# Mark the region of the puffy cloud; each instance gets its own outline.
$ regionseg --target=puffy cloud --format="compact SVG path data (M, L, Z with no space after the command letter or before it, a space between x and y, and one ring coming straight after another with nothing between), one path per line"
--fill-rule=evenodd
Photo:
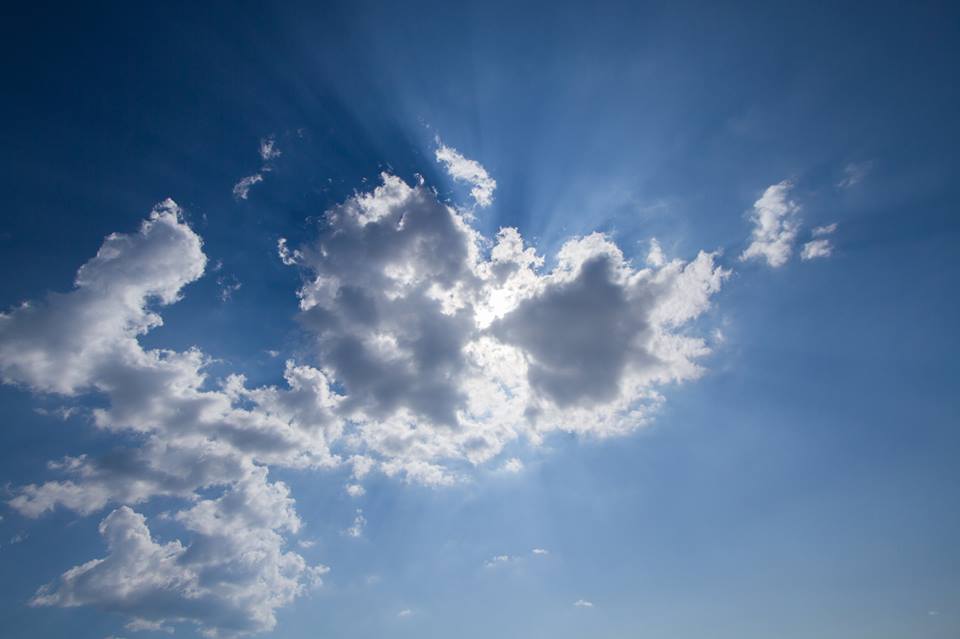
M801 258L806 261L811 259L824 258L828 257L832 255L832 245L829 239L818 239L807 242L803 245L801 253Z
M501 229L492 245L471 228L465 214L438 201L436 193L422 184L410 186L395 176L383 175L383 184L329 211L317 244L292 250L281 242L280 257L304 270L306 280L300 291L302 325L316 334L317 351L325 376L344 387L344 397L335 410L358 427L344 441L388 475L400 474L413 481L440 485L457 480L462 463L480 464L499 454L507 443L522 437L536 443L551 429L605 435L636 429L661 400L655 386L694 378L702 372L695 360L709 352L704 340L679 329L703 313L729 273L716 265L716 253L701 253L691 262L661 259L659 266L635 269L610 239L599 233L568 241L559 251L554 269L543 272L544 259L513 229Z
M770 267L779 267L786 263L792 252L799 225L792 219L800 207L797 203L788 198L793 185L788 181L783 181L767 188L761 198L754 203L751 218L754 224L751 243L739 258L743 261L754 259L764 259Z
M532 554L541 556L545 556L549 554L549 551L545 549L541 548L535 548L533 549L532 550Z
M489 175L484 167L476 161L465 157L455 149L442 144L438 141L438 146L435 152L436 160L444 165L447 172L455 181L471 184L471 196L478 206L485 207L493 203L493 194L497 185L496 181Z
M824 258L828 257L832 255L833 247L832 242L826 237L834 233L838 226L835 222L828 225L816 227L812 230L812 235L814 239L805 243L802 248L801 253L801 259L806 261L811 259Z
M78 270L75 289L0 314L0 374L4 382L69 397L93 391L106 401L89 413L96 428L124 434L123 445L95 456L77 455L50 464L51 480L14 488L10 506L33 518L60 506L86 515L114 507L101 526L108 554L71 569L36 594L34 605L91 605L129 615L132 624L195 623L210 635L254 632L273 628L275 611L318 581L324 567L311 567L283 544L301 527L286 485L268 480L269 467L316 468L347 464L352 470L351 496L364 494L360 481L373 470L428 485L446 485L499 456L509 443L521 439L536 446L554 430L606 437L639 428L662 401L661 386L697 378L708 345L689 325L706 311L727 275L714 253L700 252L691 262L658 255L634 267L610 238L600 233L571 239L561 247L550 269L516 229L502 229L491 242L470 226L469 215L439 201L433 189L384 174L382 184L329 210L317 242L294 249L279 242L281 260L302 270L299 322L315 338L316 367L288 360L282 386L251 387L240 374L209 381L206 371L210 358L200 350L144 349L139 338L162 322L157 309L179 300L185 286L202 276L207 262L200 241L171 200L158 205L136 233L109 235L97 255ZM168 518L183 529L182 540L158 543L134 507L158 496L184 499L187 504ZM346 535L360 537L367 522L359 509ZM511 458L504 468L518 471L523 462Z
M250 189L255 185L263 181L263 176L259 173L258 173L241 178L233 187L232 191L235 198L244 200L248 199Z
M149 304L165 305L177 301L182 288L202 275L206 262L199 237L179 220L180 210L171 199L157 205L136 234L113 234L107 237L96 256L78 270L74 291L67 294L51 294L39 302L28 302L8 313L0 313L0 374L4 382L27 385L34 390L69 395L98 386L105 368L128 351L137 350L136 337L163 323L161 317L147 308Z
M296 531L300 526L284 484L267 482L265 469L253 467L244 478L218 498L202 500L176 516L195 535L189 546L177 541L161 544L153 539L144 517L125 505L113 511L102 522L99 529L107 544L108 555L67 570L58 580L41 588L31 601L31 606L95 606L102 610L132 615L135 629L155 629L172 622L192 621L211 636L225 636L270 630L276 623L273 610L290 602L308 586L316 584L326 568L320 566L309 568L298 554L283 551L280 530Z
M96 256L79 269L74 290L0 314L0 371L5 382L67 396L93 390L108 399L106 406L92 411L93 421L100 429L129 432L128 444L96 457L81 455L50 463L50 469L66 478L16 488L9 504L31 518L59 506L89 515L111 504L122 504L100 526L110 555L74 568L36 594L33 604L69 606L91 604L153 624L166 621L194 621L212 635L259 631L273 627L273 612L317 581L324 568L308 568L299 555L283 551L283 534L296 532L300 524L284 484L267 481L267 463L304 468L334 464L328 444L340 436L342 425L331 411L339 400L320 370L287 362L285 387L248 388L242 376L229 376L217 390L208 388L203 370L208 360L200 351L143 350L137 338L162 322L153 308L178 301L182 288L202 275L206 262L200 239L182 220L179 208L169 199L156 207L137 233L108 235ZM188 498L193 506L172 516L193 539L190 543L157 544L151 538L145 519L128 507L160 495ZM199 490L222 490L220 497L200 499Z
M590 608L595 607L593 603L587 600L579 599L573 603L574 607L585 608Z

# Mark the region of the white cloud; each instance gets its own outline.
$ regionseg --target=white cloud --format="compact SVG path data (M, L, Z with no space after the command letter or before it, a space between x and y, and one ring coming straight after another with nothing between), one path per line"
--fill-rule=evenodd
M362 515L362 509L357 508L352 525L343 532L349 537L354 538L358 538L362 536L367 522L366 518Z
M439 202L431 189L384 174L382 186L352 198L327 213L324 233L315 245L298 248L293 263L304 270L306 281L300 292L302 325L316 334L317 355L326 375L346 389L336 412L358 426L347 441L383 472L423 483L446 484L457 480L456 461L480 464L494 458L509 442L522 438L537 444L551 430L611 435L640 427L661 401L656 386L696 378L702 372L695 360L709 352L704 339L692 336L682 327L704 312L729 273L716 265L716 254L702 252L690 263L675 259L655 268L634 269L612 241L601 233L570 240L561 248L554 270L542 272L543 261L514 229L503 229L486 254L483 239L460 212ZM294 254L284 243L281 257Z
M135 632L147 631L156 632L165 632L171 635L174 631L174 627L167 626L160 622L154 622L138 618L136 618L124 625L125 629Z
M254 185L263 181L263 177L261 173L257 173L252 175L241 178L233 187L232 191L235 198L244 200L248 199L248 195L250 190Z
M533 549L532 550L532 554L537 555L544 556L549 554L549 551L545 549L541 548L535 548Z
M487 568L493 568L504 565L508 564L514 561L514 558L508 555L497 555L486 561L483 565Z
M436 160L443 164L450 177L459 182L465 182L471 185L471 196L477 204L483 208L493 203L493 194L497 185L495 180L489 175L484 167L476 161L463 156L456 149L444 145L438 140L438 146L435 152Z
M300 527L285 485L268 481L265 463L307 468L335 463L327 443L339 436L340 425L328 413L337 400L320 371L287 362L287 388L246 388L244 378L232 375L218 390L207 390L203 369L208 359L199 351L143 350L138 337L162 323L154 308L178 301L182 288L202 275L206 262L200 239L181 219L179 208L169 199L157 206L137 233L108 235L96 256L79 269L74 290L0 314L0 373L6 382L68 397L93 390L108 399L107 405L92 411L95 424L104 431L126 431L129 444L98 457L82 455L51 463L50 469L66 478L15 488L9 505L31 518L59 506L88 514L112 504L136 504L160 495L189 498L191 506L173 515L191 541L157 544L151 539L145 519L126 506L115 509L100 527L110 551L107 557L77 566L38 592L33 605L93 605L151 623L190 620L214 635L268 629L274 624L273 611L318 582L324 567L308 567L298 554L282 551L283 535ZM219 497L199 498L200 489L222 491Z
M660 244L656 238L651 238L649 242L650 248L646 258L647 265L659 268L666 264L666 259Z
M348 495L355 498L362 497L366 492L363 486L359 484L348 484L345 488Z
M573 603L574 607L586 608L590 608L595 607L593 603L587 600L579 599Z
M277 148L276 143L275 136L271 135L260 139L259 153L262 160L266 163L278 157L282 154L279 148Z
M408 617L413 615L413 611L410 609L403 609L398 612L398 617L405 618L403 617Z
M290 602L304 590L303 576L314 582L326 569L322 567L309 568L298 554L282 551L282 539L275 529L274 514L278 508L285 526L295 531L299 524L283 484L265 482L266 471L252 470L239 486L224 493L220 498L202 501L177 516L196 535L189 546L177 541L162 544L154 541L143 516L124 506L113 511L100 524L100 532L108 544L108 555L67 570L59 579L41 588L30 602L34 606L72 606L91 605L106 611L134 614L138 626L193 621L213 637L271 630L275 624L274 610Z
M521 472L523 470L524 466L523 462L519 459L514 457L505 461L501 467L501 471L514 474Z
M835 232L838 227L838 223L830 223L832 224L816 227L812 231L812 235L815 237L820 237L824 236L829 235Z
M571 239L561 247L551 270L515 229L502 229L491 243L471 227L465 214L438 201L433 189L384 174L382 186L354 196L327 213L324 232L314 244L290 250L283 241L277 246L285 263L303 270L300 323L313 335L318 367L287 360L282 386L250 387L242 375L209 381L206 371L211 358L197 348L181 351L143 348L141 337L163 323L158 310L179 300L185 287L202 276L207 262L199 239L170 199L157 206L136 233L108 235L97 255L78 270L75 287L0 314L0 376L4 382L67 399L93 392L104 401L89 414L98 430L123 434L123 445L100 455L72 455L50 464L51 480L13 488L9 504L28 518L62 507L85 515L111 508L101 526L107 554L73 568L37 593L33 605L92 605L148 624L193 623L212 636L268 630L275 624L274 612L317 583L325 567L309 565L285 543L301 526L286 485L268 478L272 467L307 469L349 465L354 483L375 471L430 485L456 482L474 466L495 460L509 443L522 439L535 446L554 431L605 437L629 432L646 424L661 402L660 387L697 378L708 344L688 325L703 314L729 273L716 264L716 254L702 252L690 261L661 257L641 268L634 267L607 235L595 234ZM183 530L180 538L162 544L152 537L146 518L132 508L159 496L185 500L164 519ZM360 537L367 521L359 509L346 535ZM523 462L511 458L505 469L518 471ZM506 555L489 560L493 566L512 559ZM358 497L361 483L346 490Z
M779 267L786 263L792 252L799 225L792 219L800 207L788 197L793 185L788 181L784 181L767 188L763 195L754 203L751 218L754 224L751 243L741 255L739 260L764 259L770 267Z
M804 261L813 259L831 257L833 248L829 239L818 239L807 242L802 246L801 257Z

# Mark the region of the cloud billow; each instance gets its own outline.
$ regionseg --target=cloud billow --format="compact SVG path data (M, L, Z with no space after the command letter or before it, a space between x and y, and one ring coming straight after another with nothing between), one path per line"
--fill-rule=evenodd
M500 457L507 445L520 439L536 445L555 430L608 437L641 428L662 401L661 386L696 378L709 348L688 325L707 310L729 273L717 264L717 254L702 251L690 262L658 255L641 268L633 265L610 238L599 233L567 240L550 269L516 229L506 228L488 240L470 225L472 214L440 201L434 189L385 174L380 185L329 210L317 240L295 249L280 241L280 259L302 272L299 322L313 338L315 362L287 361L282 386L250 387L240 374L210 384L205 371L211 358L198 348L181 351L143 348L139 338L163 322L158 310L179 300L185 287L202 276L207 265L202 243L170 199L158 205L137 232L107 236L98 254L78 270L75 289L0 313L0 375L5 383L69 398L96 392L108 401L90 414L98 429L125 434L125 445L98 456L66 457L49 465L58 478L14 488L9 504L28 518L60 507L88 515L109 509L100 526L107 554L75 567L38 591L33 606L91 605L130 616L133 627L154 628L173 623L192 623L211 636L235 636L274 628L275 611L318 584L326 567L309 565L285 544L302 526L287 485L270 478L271 468L352 468L351 496L364 494L359 482L371 471L435 486L455 482L473 467L493 461L518 473L523 462ZM182 539L159 544L137 506L159 496L181 498L185 504L168 517L182 529ZM363 531L360 518L351 530Z

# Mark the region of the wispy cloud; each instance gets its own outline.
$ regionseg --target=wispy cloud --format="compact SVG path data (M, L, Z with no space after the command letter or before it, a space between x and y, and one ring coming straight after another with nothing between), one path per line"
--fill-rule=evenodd
M471 184L471 196L478 206L486 207L492 204L493 196L497 183L480 163L474 160L466 158L455 149L442 144L438 138L435 153L436 160L443 164L449 175L456 181Z

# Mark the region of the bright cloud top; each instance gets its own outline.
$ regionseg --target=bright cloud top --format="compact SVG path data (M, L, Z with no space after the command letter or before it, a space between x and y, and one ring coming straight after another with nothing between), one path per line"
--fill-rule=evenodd
M98 254L78 270L75 289L0 314L0 374L5 382L67 397L96 392L108 401L91 415L97 428L126 434L126 446L103 456L67 457L50 465L59 478L16 488L9 504L30 518L59 507L87 515L112 507L100 526L108 554L70 569L36 594L32 605L90 605L124 614L145 628L187 622L216 637L270 630L275 624L275 611L320 582L325 566L310 566L286 544L302 527L287 486L269 478L270 468L351 468L350 495L363 496L362 479L372 471L427 484L450 484L487 461L514 473L524 468L521 459L501 457L507 444L520 440L536 445L556 430L602 437L626 433L646 424L662 399L660 387L698 377L708 344L689 327L708 307L729 273L716 264L716 253L702 252L688 262L659 255L641 268L633 265L607 235L574 237L561 247L552 267L510 227L488 240L471 227L469 215L439 201L435 190L384 173L381 185L329 210L317 241L295 249L280 241L280 259L302 271L300 322L314 338L316 365L287 361L284 387L249 387L242 375L209 381L204 371L210 358L197 348L182 352L143 348L138 338L162 323L157 309L178 301L185 286L203 275L206 263L201 241L170 199L158 205L136 233L107 236ZM146 518L133 508L157 496L182 498L185 505L168 517L183 530L183 540L157 543ZM359 508L346 536L361 537L366 521Z

